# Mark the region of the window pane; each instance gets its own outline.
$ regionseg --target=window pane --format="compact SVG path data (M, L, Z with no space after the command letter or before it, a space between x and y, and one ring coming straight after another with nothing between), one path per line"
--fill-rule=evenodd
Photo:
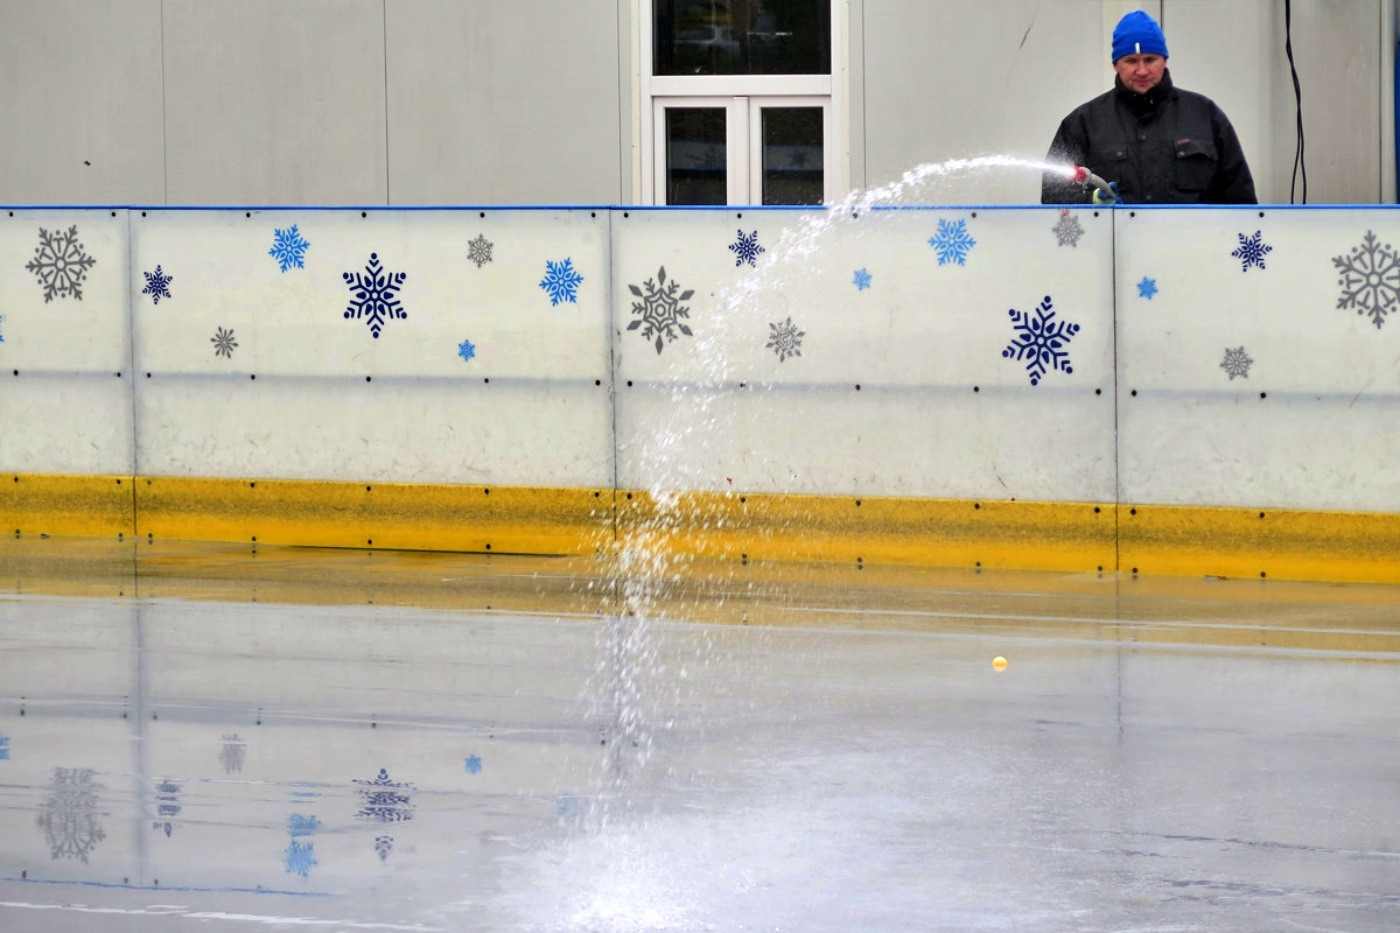
M823 110L819 107L782 108L764 107L761 115L762 155L762 203L766 205L821 205L824 199L823 142Z
M654 66L656 75L784 74L830 74L831 68L830 0L652 0L654 22Z
M666 108L666 203L670 205L724 205L727 201L726 109L722 108L675 108Z

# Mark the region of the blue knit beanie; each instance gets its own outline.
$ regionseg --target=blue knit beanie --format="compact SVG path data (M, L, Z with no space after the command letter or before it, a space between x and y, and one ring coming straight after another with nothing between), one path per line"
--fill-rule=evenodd
M1165 38L1160 26L1150 15L1141 11L1134 11L1125 15L1116 26L1113 35L1111 61L1115 63L1122 57L1132 54L1156 54L1166 58L1168 54Z

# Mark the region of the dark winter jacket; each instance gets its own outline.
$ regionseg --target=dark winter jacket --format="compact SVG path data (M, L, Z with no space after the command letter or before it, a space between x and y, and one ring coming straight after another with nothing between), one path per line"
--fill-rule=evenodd
M1158 85L1140 95L1116 80L1114 89L1080 106L1063 120L1050 147L1048 161L1084 166L1105 180L1118 183L1118 193L1126 203L1171 204L1257 204L1253 180L1241 145L1227 116L1206 96L1173 87L1168 70ZM1083 203L1091 200L1093 188L1047 173L1042 184L1042 203Z

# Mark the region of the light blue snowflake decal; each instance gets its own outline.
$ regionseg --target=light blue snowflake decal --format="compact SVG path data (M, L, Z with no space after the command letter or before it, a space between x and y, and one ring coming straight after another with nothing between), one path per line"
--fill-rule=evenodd
M872 276L865 267L855 271L853 279L853 283L858 290L862 291L871 288Z
M929 239L929 244L937 251L939 266L952 262L964 266L967 255L976 242L968 233L965 220L960 219L956 221L939 220L937 234Z
M1242 233L1238 234L1240 246L1232 252L1230 256L1241 259L1243 273L1247 272L1252 265L1256 265L1262 270L1266 268L1264 258L1273 248L1262 242L1262 231L1257 231L1251 238Z
M475 345L469 340L465 340L459 344L457 352L458 356L464 361L470 361L475 355Z
M304 843L296 839L292 839L284 853L285 873L298 875L304 879L308 877L312 869L319 864L314 855L314 843Z
M1137 286L1140 297L1150 300L1157 294L1159 290L1155 280L1151 278L1144 276Z
M473 754L465 759L464 763L465 771L471 774L479 774L482 770L482 761L480 757Z
M728 249L732 251L736 257L735 265L739 266L747 262L752 267L756 267L757 257L767 251L758 242L758 231L754 230L751 235L746 236L742 230L737 230L737 241L729 245Z
M1015 333L1010 343L1002 352L1003 358L1028 361L1026 367L1032 387L1038 384L1048 371L1057 370L1070 375L1073 371L1066 346L1080 329L1079 325L1057 320L1050 295L1045 297L1035 311L1023 313L1011 308L1009 313Z
M2 333L0 333L0 343L4 343L4 338ZM3 324L3 319L4 321L3 315L0 315L0 324Z
M304 268L304 257L310 244L299 234L298 227L294 224L288 229L274 229L274 245L269 251L269 255L277 260L281 272L285 273L290 267Z
M305 815L296 812L287 818L287 831L292 838L299 838L312 835L321 827L321 822L315 815Z
M559 263L546 260L547 273L539 286L548 293L552 305L557 305L563 301L577 303L577 288L585 279L573 268L571 256Z
M406 319L407 315L397 294L406 279L406 272L392 273L384 271L376 253L372 253L364 273L343 273L343 279L351 289L352 297L344 315L346 319L366 319L374 339L378 339L387 320Z
M0 733L0 761L6 761L10 760L10 749L9 744L10 740L8 736Z
M151 294L154 304L158 305L161 297L173 298L168 287L174 276L163 274L162 266L158 264L154 273L142 271L147 283L141 294Z

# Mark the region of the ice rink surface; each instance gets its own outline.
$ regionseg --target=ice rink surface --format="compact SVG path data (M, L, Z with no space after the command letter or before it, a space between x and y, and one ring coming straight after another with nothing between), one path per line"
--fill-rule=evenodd
M0 545L0 928L4 933L304 931L1200 931L1392 931L1400 928L1400 588L1168 577L739 563L666 567L664 580L621 580L596 560L24 539Z

